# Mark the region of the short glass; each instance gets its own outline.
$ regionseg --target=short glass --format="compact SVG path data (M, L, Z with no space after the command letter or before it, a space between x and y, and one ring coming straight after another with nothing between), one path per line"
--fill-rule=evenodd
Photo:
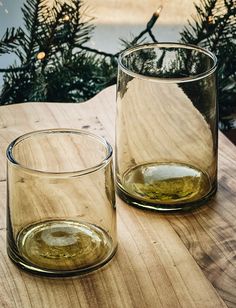
M203 204L213 196L217 189L217 152L218 130L218 113L216 91L216 75L217 59L212 53L197 46L173 43L158 43L138 46L128 49L121 54L118 61L119 69L117 91L116 146L116 177L117 189L119 196L131 205L162 211L188 210Z
M71 129L48 129L26 134L16 139L7 148L7 183L8 187L7 222L7 249L10 259L18 266L35 274L50 276L70 276L82 274L99 268L111 259L117 249L116 216L112 158L112 148L104 139L88 132Z

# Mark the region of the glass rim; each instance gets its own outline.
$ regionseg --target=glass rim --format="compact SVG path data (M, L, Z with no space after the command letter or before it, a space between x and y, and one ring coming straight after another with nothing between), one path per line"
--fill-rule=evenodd
M45 129L33 131L29 132L18 137L11 142L8 146L6 151L6 155L8 162L21 169L23 169L28 172L33 173L44 175L59 177L74 177L89 174L101 169L105 167L109 163L112 158L113 152L112 146L108 143L106 139L100 136L84 130L79 129L61 128L54 128L50 129ZM41 170L30 168L22 164L14 158L13 152L14 146L28 138L34 137L36 135L50 134L51 133L71 133L79 135L85 135L94 138L98 142L102 143L107 152L104 157L99 163L94 165L94 166L79 170L71 171L67 171L55 172L51 171Z
M216 71L217 65L217 57L210 51L206 49L192 44L188 44L172 42L161 42L159 43L150 43L139 45L132 47L128 48L119 54L118 61L118 65L120 69L128 75L139 79L148 80L160 83L182 83L189 82L202 79L210 75ZM202 73L187 77L178 77L174 78L157 77L149 76L137 73L131 70L124 65L122 61L124 57L136 51L143 49L148 49L151 48L160 48L164 49L165 48L172 49L180 48L185 49L196 50L200 53L204 54L213 60L212 67L208 69Z

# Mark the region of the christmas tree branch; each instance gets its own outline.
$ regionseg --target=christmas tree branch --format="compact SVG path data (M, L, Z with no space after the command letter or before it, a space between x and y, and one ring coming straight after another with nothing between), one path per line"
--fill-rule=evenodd
M34 52L35 47L36 43L36 33L38 26L38 21L41 3L41 0L32 0L31 2L29 1L23 6L22 10L26 27L29 32L29 36L25 35L25 40L26 40L28 44L22 45L24 52L25 50L26 56L25 63L28 63L31 59Z
M219 27L217 29L217 33L216 31L215 36L212 40L211 50L214 51L215 51L217 45L220 39L222 34L223 34L224 30L228 23L230 18L231 14L230 10L227 10L227 12L224 16L224 18L220 18L219 23ZM235 9L235 14L236 12L236 7Z
M24 65L26 66L17 67L1 68L0 69L0 73L15 72L20 72L28 69L29 67L29 65Z
M201 0L201 5L195 5L197 13L192 22L189 22L189 28L185 27L183 32L181 34L181 41L187 43L198 45L203 47L213 52L217 56L218 62L218 93L219 109L220 129L225 130L229 129L231 126L233 115L236 111L235 107L236 93L236 76L235 72L236 58L236 46L234 38L234 34L236 33L236 11L235 0Z
M198 17L199 21L196 19L194 24L192 24L188 21L191 30L185 27L182 33L181 34L182 40L186 43L194 44L196 45L201 41L209 37L209 31L207 31L206 27L209 21L209 18L211 18L213 14L213 11L215 7L218 0L201 0L201 2L200 6L195 4L194 3L196 10L199 14Z

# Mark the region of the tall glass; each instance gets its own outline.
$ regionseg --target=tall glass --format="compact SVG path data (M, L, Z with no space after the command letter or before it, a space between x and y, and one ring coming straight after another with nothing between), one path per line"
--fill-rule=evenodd
M204 203L214 195L217 189L217 123L216 72L217 61L215 56L208 51L195 46L171 43L159 43L157 44L148 44L131 48L123 52L119 58L119 70L117 90L116 148L116 178L118 194L128 203L137 206L162 211L185 210L193 208Z
M110 260L116 251L117 244L115 199L112 160L112 147L102 138L84 131L67 129L52 129L32 132L22 136L13 141L7 149L8 185L7 226L7 248L9 257L18 266L35 274L51 276L69 276L82 274L100 267Z

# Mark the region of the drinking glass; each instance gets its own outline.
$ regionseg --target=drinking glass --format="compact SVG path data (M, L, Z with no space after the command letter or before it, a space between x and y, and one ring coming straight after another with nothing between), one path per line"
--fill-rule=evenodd
M117 190L120 197L128 203L135 206L162 211L189 210L206 202L214 195L217 189L217 122L218 118L216 88L216 72L217 62L216 58L211 52L196 46L173 43L158 43L156 44L146 44L128 49L121 54L118 61L119 65L117 92L116 147L116 176Z
M71 129L48 129L26 134L16 139L7 148L7 183L8 187L7 222L7 249L10 259L18 266L35 274L58 277L82 274L91 271L100 267L110 260L116 251L117 244L115 199L112 160L112 148L104 139L88 132Z

